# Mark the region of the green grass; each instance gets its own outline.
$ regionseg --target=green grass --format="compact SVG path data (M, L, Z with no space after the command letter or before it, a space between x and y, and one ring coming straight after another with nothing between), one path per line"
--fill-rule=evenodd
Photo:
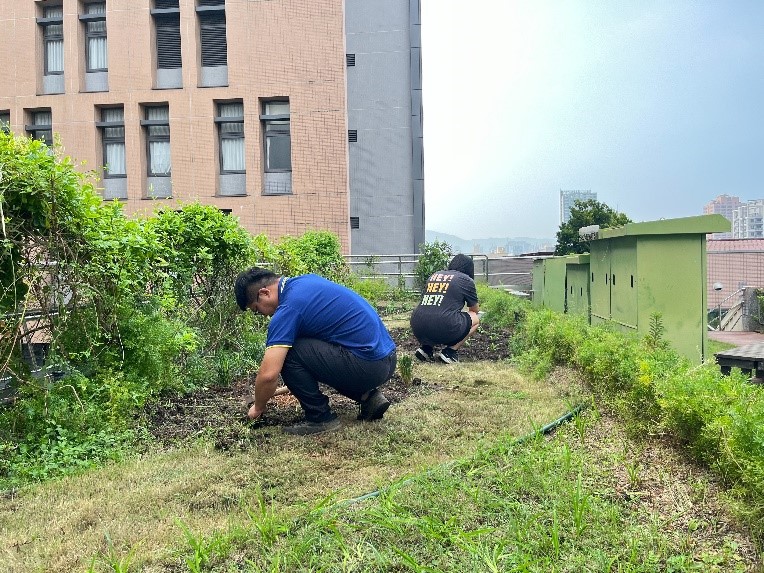
M670 495L693 496L695 482L659 484L660 472L646 472L641 480L653 483L654 492L633 489L635 482L620 483L618 471L628 455L644 455L644 451L627 453L626 439L610 421L601 421L595 411L582 414L583 424L566 423L551 440L539 435L520 444L507 436L483 445L471 455L395 481L354 499L342 501L324 498L287 512L278 510L275 503L261 495L248 514L249 520L234 527L205 536L184 529L188 545L183 555L189 571L324 571L328 572L369 571L549 571L718 572L754 570L750 550L734 532L710 536L720 525L709 520L699 502L688 509L681 498L668 499ZM642 502L646 500L667 503L659 512Z
M102 559L118 564L119 558L130 555L132 571L150 570L157 565L173 562L178 552L190 550L191 538L213 539L217 532L230 532L251 523L251 514L260 514L261 498L278 518L298 515L328 496L334 500L352 498L453 459L459 459L499 436L519 436L561 415L581 392L573 382L535 382L518 375L508 364L480 363L449 367L415 364L415 375L429 381L405 401L392 406L382 421L370 424L347 418L341 431L322 436L304 438L285 435L273 427L249 427L231 422L231 431L238 431L243 450L224 453L213 448L212 442L201 433L199 439L170 451L158 450L75 475L31 487L0 499L0 547L16 547L15 551L0 553L0 571L75 571L97 558L94 566L96 571L109 571Z
M733 344L727 343L720 341L708 339L707 344L706 355L707 353L707 359L712 360L715 353L730 349L736 346Z
M392 406L382 421L370 424L344 418L340 432L305 438L284 435L275 428L232 425L243 450L219 452L205 434L172 450L147 451L100 468L6 494L0 498L0 571L174 572L179 571L432 571L656 571L758 571L762 562L754 538L727 512L726 495L709 471L686 462L676 449L655 437L637 442L610 416L593 407L544 438L533 433L589 397L572 370L556 369L539 381L520 374L509 362L467 363L450 366L414 363L414 375L428 382L405 401Z

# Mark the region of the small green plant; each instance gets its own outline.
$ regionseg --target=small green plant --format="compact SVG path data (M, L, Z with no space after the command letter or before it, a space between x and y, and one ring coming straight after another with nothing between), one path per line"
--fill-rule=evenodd
M585 438L588 425L588 420L586 416L580 413L573 417L574 425L576 429L576 432L582 444Z
M574 525L577 535L580 536L586 528L588 524L586 518L589 511L590 503L589 495L584 489L582 483L582 475L579 473L575 489L572 494L571 499Z
M634 459L626 460L624 464L626 469L630 487L635 488L639 486L640 480L640 464L638 460Z
M202 535L195 535L186 524L179 520L177 520L178 525L182 528L186 540L191 549L191 554L186 557L186 562L188 569L191 573L201 573L201 572L210 559L209 548Z
M554 509L552 514L551 535L551 540L554 558L559 560L561 544L560 525L559 520L556 509Z
M96 567L96 562L99 561L107 567L109 572L118 573L129 573L131 563L135 554L135 548L130 549L125 555L121 555L115 548L112 540L108 532L104 534L107 547L107 552L104 554L102 553L92 559L91 563L87 570L88 573L95 573L99 570Z
M289 526L266 502L263 492L258 490L257 495L257 507L255 510L247 509L247 513L254 526L260 534L263 543L268 547L272 546L277 540L282 535L289 531Z
M666 348L668 344L664 338L665 330L662 319L662 314L659 312L653 312L650 316L650 321L648 334L645 335L644 342L648 349L654 350Z
M408 355L403 355L398 360L398 367L401 378L405 384L412 384L413 380L413 361L412 357Z

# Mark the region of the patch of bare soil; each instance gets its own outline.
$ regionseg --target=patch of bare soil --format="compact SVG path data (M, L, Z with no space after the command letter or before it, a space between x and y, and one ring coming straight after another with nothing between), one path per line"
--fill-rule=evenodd
M159 443L167 445L205 435L213 437L216 447L222 450L247 449L255 437L249 430L253 427L281 426L295 423L303 417L298 401L290 394L274 396L262 420L251 422L246 417L247 404L253 393L254 374L251 378L234 381L230 386L201 389L191 394L168 397L147 408L144 415L149 431ZM499 360L509 357L509 344L510 331L483 325L459 351L460 361ZM381 389L392 404L405 400L412 392L437 391L441 388L437 383L415 378L413 386L404 382L397 372ZM333 410L342 417L351 417L357 414L358 404L335 392L331 387L321 387L329 397ZM390 331L398 349L398 357L408 354L412 356L419 344L407 328L397 328ZM267 439L268 432L256 434L262 439Z

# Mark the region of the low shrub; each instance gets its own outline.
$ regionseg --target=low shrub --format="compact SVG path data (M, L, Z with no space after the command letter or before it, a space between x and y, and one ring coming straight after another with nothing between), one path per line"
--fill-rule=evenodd
M718 366L711 362L695 366L669 348L661 339L660 316L653 319L649 334L641 339L618 331L610 325L589 326L579 317L555 313L548 310L527 307L513 342L516 363L528 373L538 376L546 376L555 365L564 364L578 369L599 400L610 405L623 417L632 433L644 437L657 433L667 434L686 447L689 455L716 471L746 502L741 505L756 536L764 534L761 519L764 515L764 389L750 384L738 370L729 376L722 375Z

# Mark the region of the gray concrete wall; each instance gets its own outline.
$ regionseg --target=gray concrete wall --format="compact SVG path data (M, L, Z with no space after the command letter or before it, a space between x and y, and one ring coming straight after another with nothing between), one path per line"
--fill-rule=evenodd
M374 254L415 253L424 241L424 191L419 0L345 0L346 52L355 55L355 66L347 67L348 130L357 130L357 141L349 143L350 215L359 218L359 228L351 230L351 253L355 255Z
M743 296L743 305L742 330L748 332L755 332L764 333L764 314L758 297L764 293L764 288L749 287L744 289Z

